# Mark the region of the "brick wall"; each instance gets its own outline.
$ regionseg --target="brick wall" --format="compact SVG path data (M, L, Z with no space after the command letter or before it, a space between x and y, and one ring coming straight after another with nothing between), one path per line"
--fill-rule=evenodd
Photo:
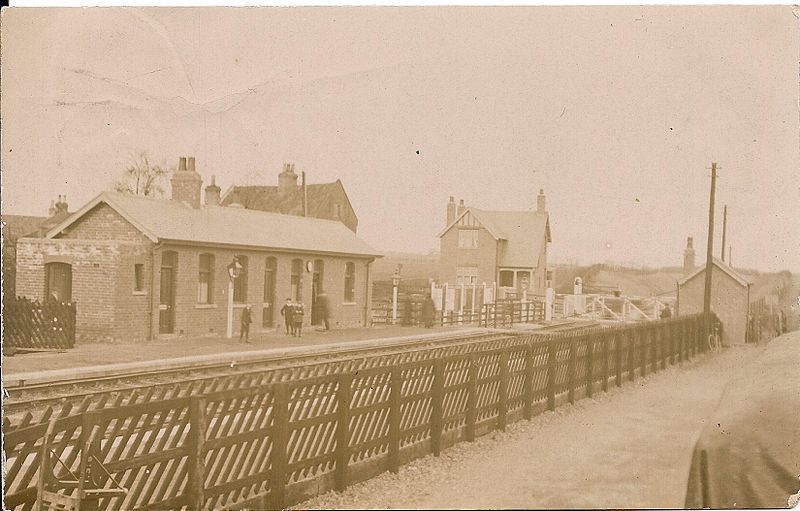
M742 286L714 264L712 274L712 296L711 309L719 318L723 324L723 343L728 345L745 343L747 320L749 306L748 289ZM680 286L677 313L681 315L703 313L705 281L704 271Z
M135 257L147 260L148 244L123 241L21 238L17 245L18 265L16 286L18 295L43 300L45 291L45 264L49 262L61 262L70 264L72 273L72 299L77 305L76 332L79 342L94 341L108 339L143 339L147 337L149 322L147 297L132 295L133 267L131 262ZM129 274L130 286L125 278Z
M232 261L234 255L247 256L247 302L252 305L253 322L251 332L263 331L263 315L267 305L264 299L265 266L268 257L275 257L277 265L275 275L275 295L273 303L273 325L270 329L283 328L283 321L279 311L291 293L291 282L292 260L298 258L303 261L302 282L303 303L306 307L305 326L311 326L311 298L313 274L305 270L306 261L319 259L324 260L323 289L328 295L330 306L330 320L332 328L364 326L365 304L369 303L367 279L367 260L342 257L309 255L250 250L214 249L181 245L166 245L157 250L156 261L157 272L160 267L161 254L166 251L175 251L178 256L176 279L175 333L190 336L210 334L224 334L226 329L228 281L227 265ZM214 266L211 304L197 304L197 290L199 275L199 257L202 252L214 255ZM346 262L354 262L356 270L355 302L344 303L344 284L345 266ZM238 332L241 312L245 304L234 304L234 332ZM154 329L158 332L158 302L153 312ZM157 274L154 285L155 297L160 295L160 279Z
M128 241L145 243L150 241L143 234L105 203L100 203L56 237L60 238Z
M497 242L486 229L481 228L478 237L478 247L474 249L458 248L458 228L454 227L440 238L440 266L439 277L441 281L451 284L456 284L457 270L458 266L470 266L477 267L478 273L478 283L491 284L496 281L497 255Z

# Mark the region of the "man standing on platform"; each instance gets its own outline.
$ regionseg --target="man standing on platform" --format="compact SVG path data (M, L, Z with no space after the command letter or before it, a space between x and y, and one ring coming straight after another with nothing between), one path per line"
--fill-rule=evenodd
M247 304L245 308L242 310L239 342L242 342L243 337L245 343L250 343L249 338L249 329L252 322L251 305Z
M286 335L294 334L294 324L292 316L294 311L294 308L292 303L291 298L287 298L284 306L280 310L281 315L284 317L285 323Z

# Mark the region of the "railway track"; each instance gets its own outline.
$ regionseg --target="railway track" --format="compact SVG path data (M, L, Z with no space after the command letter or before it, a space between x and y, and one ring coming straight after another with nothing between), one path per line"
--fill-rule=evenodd
M271 370L290 370L294 368L360 359L369 356L389 356L398 353L420 351L509 337L545 333L560 333L586 329L596 325L584 322L570 322L545 327L532 331L497 330L467 333L455 332L439 336L395 341L380 345L349 346L331 351L314 351L292 355L269 353L232 363L230 359L220 359L210 362L185 366L130 371L109 375L94 376L36 383L19 382L4 388L3 410L7 417L43 409L48 406L76 403L99 394L127 393L190 384L202 384L221 377L244 376Z

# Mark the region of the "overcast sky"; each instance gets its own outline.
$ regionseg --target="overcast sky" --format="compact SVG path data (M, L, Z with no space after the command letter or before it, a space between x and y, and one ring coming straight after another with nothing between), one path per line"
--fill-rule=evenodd
M344 8L3 9L2 30L2 213L43 214L57 194L65 194L74 210L115 181L134 151L144 150L153 158L174 166L181 155L195 155L204 181L214 174L223 189L234 183L275 184L283 162L292 162L315 183L342 179L359 219L359 235L379 250L424 252L437 247L448 195L484 209L534 209L538 188L545 188L553 235L552 258L586 263L610 260L645 265L680 265L687 235L695 237L699 262L705 251L711 161L720 165L717 195L717 256L723 203L729 206L728 226L734 265L770 270L800 270L800 129L798 70L800 47L798 11L788 7Z

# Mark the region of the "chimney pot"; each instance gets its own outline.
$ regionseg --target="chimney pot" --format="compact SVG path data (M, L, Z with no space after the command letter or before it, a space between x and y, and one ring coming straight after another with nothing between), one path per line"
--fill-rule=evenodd
M187 157L187 170L191 172L195 172L195 157L191 156L192 157Z
M181 171L185 171L187 167L186 164L187 164L186 157L180 157L179 159L179 163L178 170Z
M173 173L171 180L172 196L172 200L184 203L195 209L200 207L201 201L202 179L195 169L195 157L180 157L179 162L179 172Z
M296 189L298 177L294 170L294 164L288 163L284 163L283 170L279 175L278 184L278 191L280 195L285 195Z
M540 213L545 213L546 211L546 197L544 194L543 188L539 188L539 194L537 197L537 212Z

